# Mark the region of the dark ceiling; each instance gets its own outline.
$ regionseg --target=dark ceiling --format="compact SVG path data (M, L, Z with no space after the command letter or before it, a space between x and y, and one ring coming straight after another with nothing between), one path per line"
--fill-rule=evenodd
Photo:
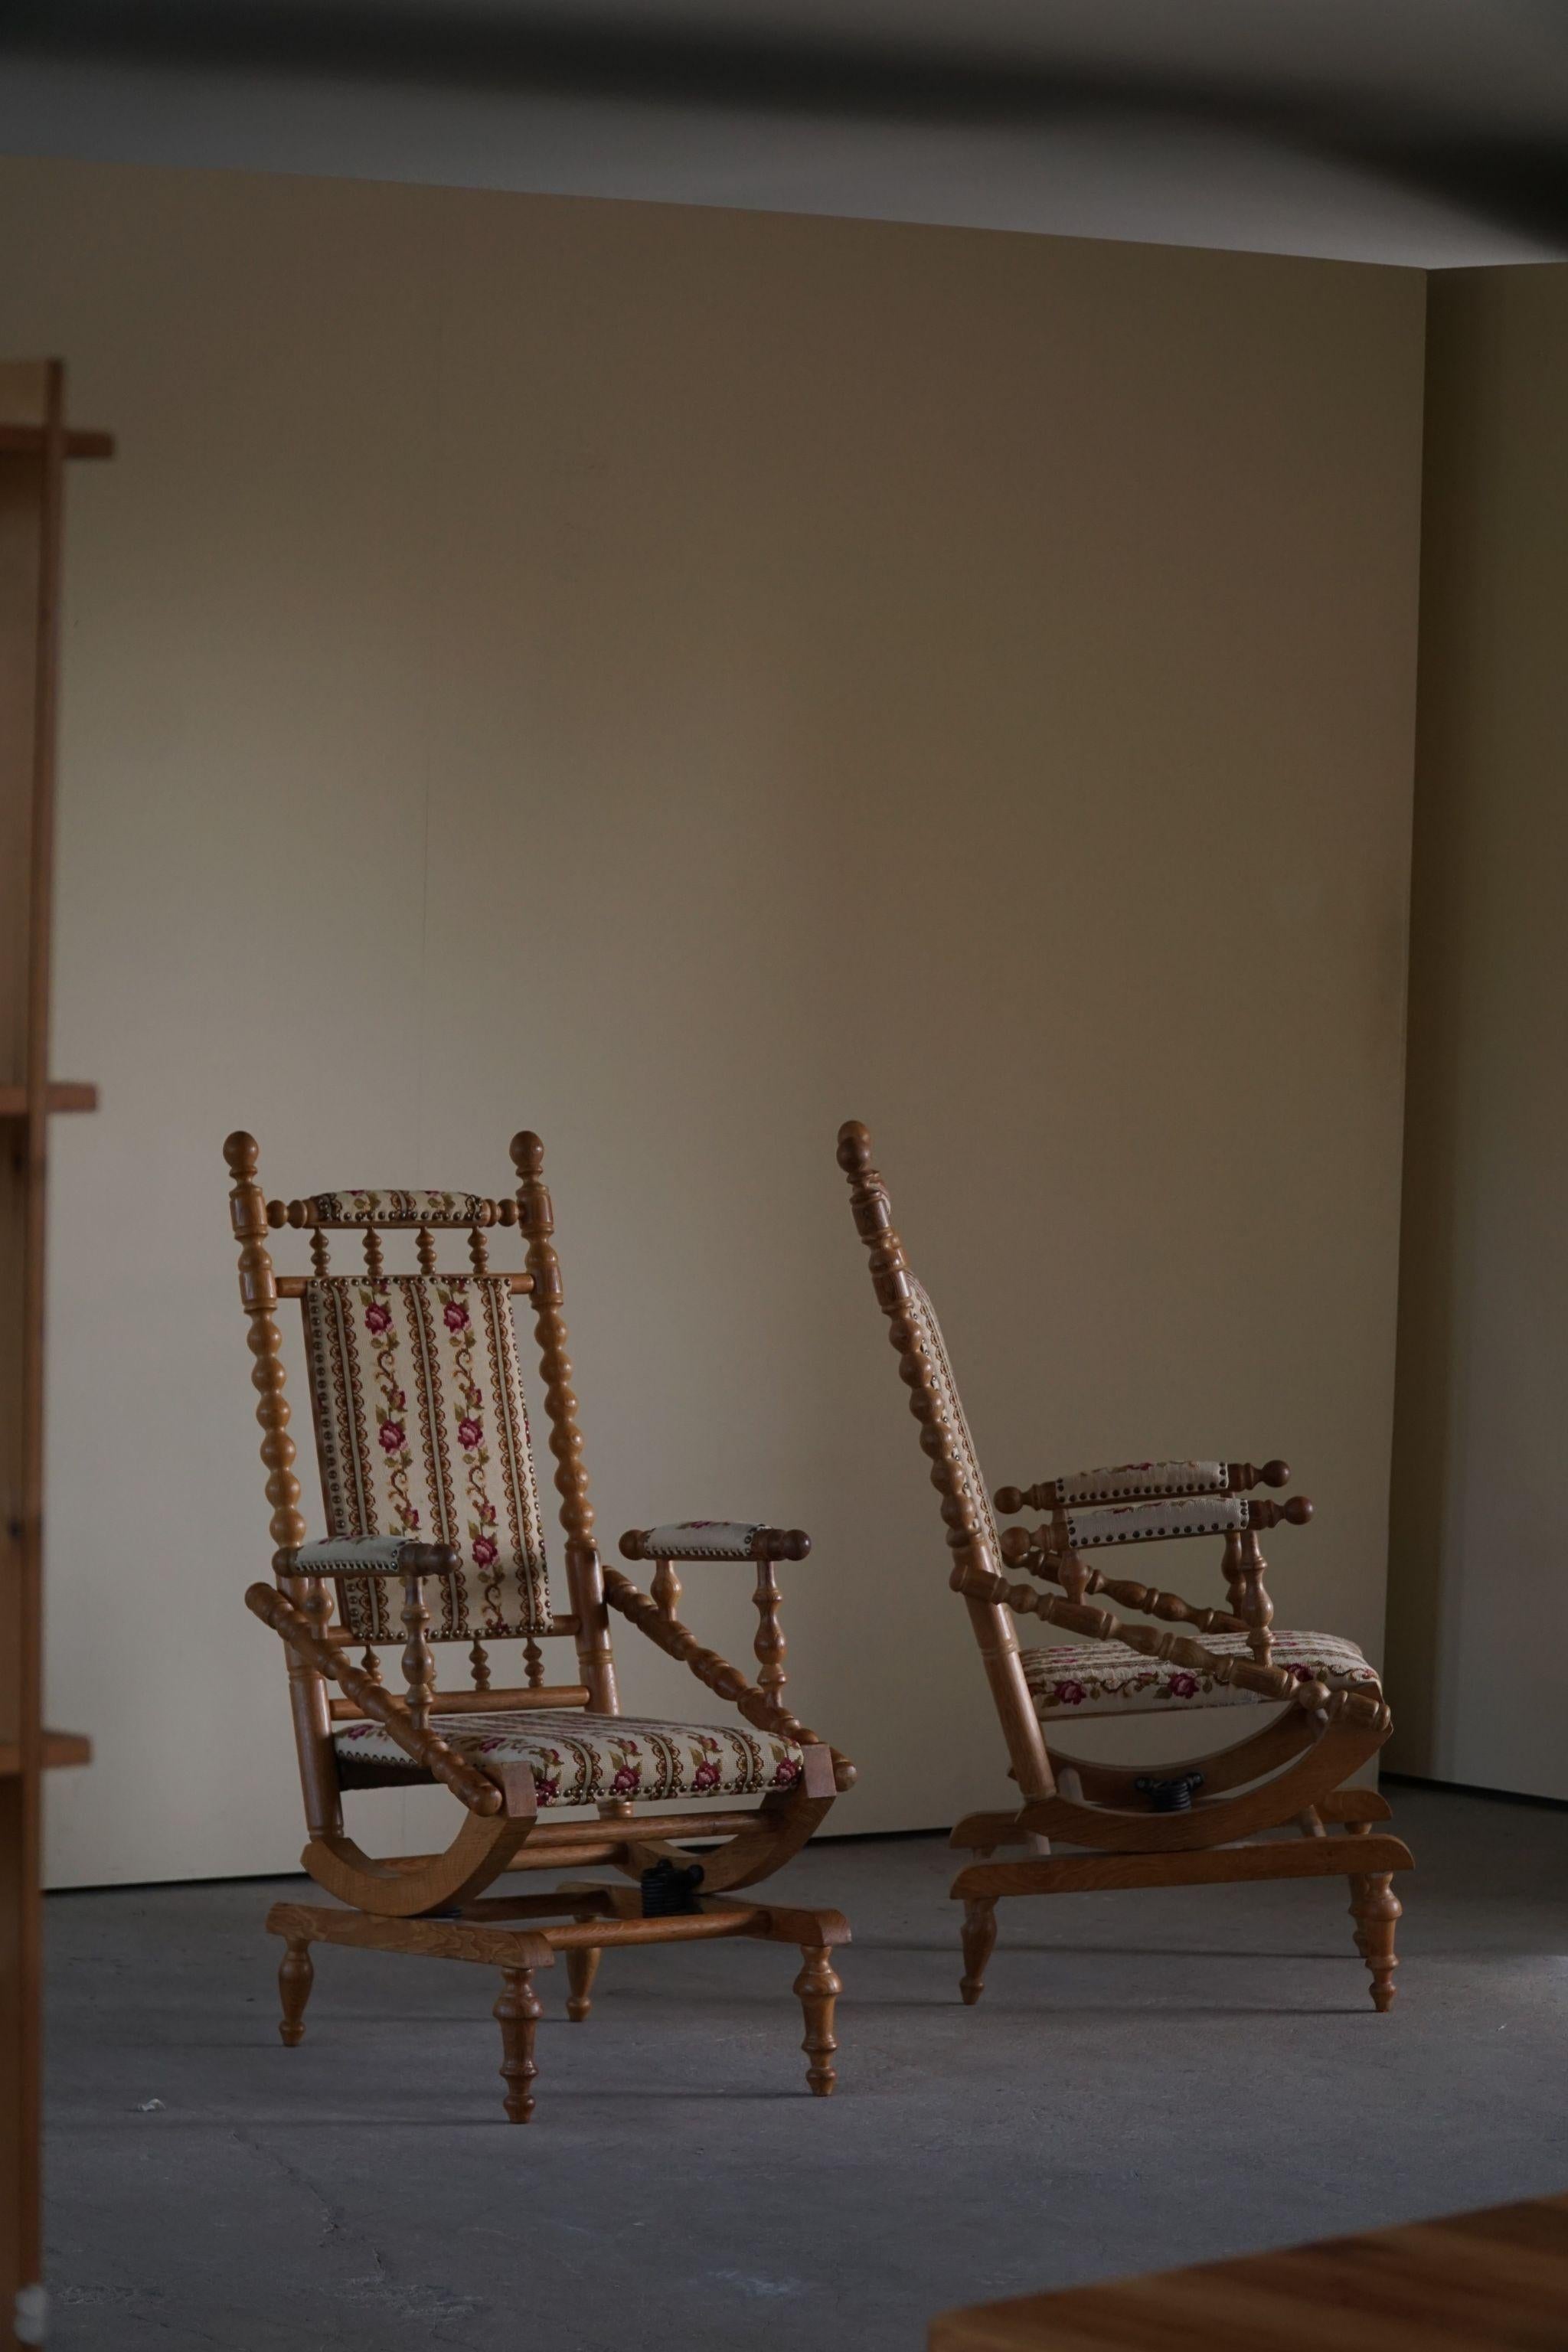
M1046 129L1106 114L1244 131L1338 163L1357 163L1507 226L1558 238L1568 233L1568 0L607 0L571 9L511 0L8 0L0 26L0 49L18 57L299 74L343 81L650 101L846 119Z

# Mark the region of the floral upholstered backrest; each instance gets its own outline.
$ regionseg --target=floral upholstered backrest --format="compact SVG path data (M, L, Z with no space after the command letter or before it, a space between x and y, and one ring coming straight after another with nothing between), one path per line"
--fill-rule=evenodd
M991 1549L993 1568L1001 1567L1000 1541L996 1522L934 1307L922 1285L911 1275L909 1278L908 1312L930 1366L930 1381L941 1426L946 1435L950 1458L960 1478L964 1482L980 1532Z
M510 1283L505 1276L371 1276L311 1277L302 1291L308 1365L330 1536L388 1535L455 1545L463 1559L459 1574L426 1580L431 1639L522 1637L549 1631L552 1611L537 1490L516 1351ZM341 1584L342 1620L357 1640L400 1640L403 1591L396 1579L344 1578Z

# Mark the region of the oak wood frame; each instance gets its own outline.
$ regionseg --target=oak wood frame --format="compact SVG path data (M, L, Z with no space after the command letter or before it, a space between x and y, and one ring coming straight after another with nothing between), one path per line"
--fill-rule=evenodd
M282 2042L301 2041L316 1941L480 1960L502 1970L499 2002L508 2118L525 2123L533 2114L535 1972L568 1954L571 2019L586 2019L598 1953L613 1946L737 1937L795 1943L804 1957L795 1989L805 2017L808 2089L820 2097L833 2092L833 2002L839 1988L827 1954L849 1937L839 1912L734 1900L799 1852L855 1775L852 1765L785 1708L774 1560L804 1558L810 1541L800 1530L758 1530L758 1682L700 1643L673 1612L679 1587L669 1560L656 1561L652 1595L600 1560L577 1421L552 1211L538 1136L514 1136L515 1199L481 1200L472 1214L328 1217L312 1199L268 1202L260 1184L256 1139L238 1130L224 1145L270 1517L274 1583L252 1585L246 1604L283 1640L308 1836L302 1867L346 1908L276 1905L266 1924L286 1944L279 1972ZM404 1583L403 1693L387 1688L373 1649L355 1664L347 1629L333 1622L334 1595L349 1571L326 1572L307 1549L277 1308L281 1298L304 1297L306 1278L276 1273L268 1235L285 1229L310 1233L313 1271L328 1271L331 1232L357 1234L371 1274L384 1271L383 1236L412 1232L420 1272L437 1275L437 1230L466 1230L472 1271L487 1274L489 1232L517 1227L526 1244L525 1267L505 1277L533 1311L571 1607L525 1645L526 1685L493 1690L484 1644L471 1641L472 1692L439 1693L420 1579L457 1564L448 1548L414 1544L353 1573L393 1575ZM609 1611L614 1609L754 1725L801 1745L803 1779L747 1809L698 1805L638 1814L627 1800L604 1800L594 1817L540 1820L529 1768L494 1763L430 1719L559 1706L612 1717L619 1712ZM462 1809L458 1827L444 1853L373 1857L346 1831L343 1795L355 1788L443 1784ZM487 1895L502 1873L603 1866L633 1879L661 1859L703 1866L694 1913L643 1917L640 1889L592 1883L533 1897ZM339 1759L332 1727L344 1717L378 1722L404 1754L400 1764ZM538 1641L562 1637L574 1643L575 1678L546 1686Z
M989 1515L941 1405L936 1375L911 1313L913 1277L865 1126L851 1120L840 1128L837 1158L849 1182L852 1210L928 1460L952 1557L950 1583L963 1601L993 1693L1021 1803L1009 1811L969 1814L952 1829L952 1844L974 1855L950 1889L964 1907L963 2000L978 2001L996 1934L995 1904L1005 1896L1105 1888L1342 1874L1350 1883L1356 1935L1379 2012L1392 2006L1397 1902L1392 1874L1414 1865L1405 1845L1373 1826L1391 1816L1382 1795L1346 1784L1388 1738L1392 1717L1382 1698L1298 1681L1268 1662L1271 1617L1256 1526L1310 1517L1310 1506L1250 1504L1247 1528L1226 1537L1223 1563L1229 1609L1205 1612L1173 1594L1091 1570L1069 1548L1057 1486L998 1489L1001 1507L1044 1507L1050 1515L1041 1528L1010 1530L999 1542L1007 1562L1066 1587L1066 1598L1005 1579L992 1549ZM1188 1811L1155 1813L1137 1785L1150 1771L1091 1761L1053 1744L1025 1682L1014 1618L1030 1614L1083 1639L1116 1641L1283 1705L1287 1711L1221 1748L1161 1773L1201 1769L1205 1793ZM1134 1625L1085 1603L1089 1592L1106 1592L1126 1608L1205 1632L1247 1633L1249 1655L1220 1658L1184 1634ZM1281 1484L1289 1475L1283 1463L1234 1465L1240 1485ZM1031 1849L1017 1862L990 1859L1007 1844ZM1053 1838L1087 1851L1054 1855Z
M1162 2273L1017 2297L940 2314L930 2325L928 2352L1314 2352L1342 2329L1388 2352L1451 2352L1461 2344L1498 2352L1558 2352L1568 2300L1568 2197L1551 2197Z
M0 2343L41 2342L46 2309L41 2273L41 1811L44 1771L90 1759L86 1739L43 1727L45 1221L48 1123L52 1114L96 1108L94 1087L48 1076L50 952L58 685L66 462L112 454L110 436L68 426L64 364L50 361L0 363Z

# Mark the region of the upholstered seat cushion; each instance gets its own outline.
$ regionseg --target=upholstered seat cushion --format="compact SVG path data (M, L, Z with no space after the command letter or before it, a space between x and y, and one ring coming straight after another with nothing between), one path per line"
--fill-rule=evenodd
M672 1800L747 1797L792 1787L802 1779L804 1765L798 1744L744 1724L717 1726L590 1715L574 1709L433 1717L433 1728L482 1760L531 1767L540 1808L582 1804L610 1798ZM332 1735L339 1756L379 1763L407 1764L406 1755L378 1723L362 1722L341 1727Z
M1209 1673L1142 1655L1125 1643L1110 1641L1028 1649L1022 1652L1023 1669L1039 1717L1048 1719L1269 1704L1253 1692L1216 1681ZM1298 1682L1320 1681L1331 1689L1379 1690L1379 1678L1354 1643L1338 1637L1312 1633L1275 1632L1269 1663L1289 1673ZM1219 1634L1206 1636L1200 1646L1220 1658L1249 1655L1246 1635Z

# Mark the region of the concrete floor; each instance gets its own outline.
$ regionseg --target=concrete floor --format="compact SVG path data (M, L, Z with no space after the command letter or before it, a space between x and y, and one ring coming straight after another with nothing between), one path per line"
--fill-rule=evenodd
M321 1948L305 2045L279 2044L266 1904L300 1881L71 1894L52 1899L50 2260L59 2346L94 2352L216 2346L227 2352L446 2347L474 2352L689 2352L748 2345L919 2352L929 2315L952 2304L1205 2258L1568 2187L1568 1813L1449 1793L1394 1789L1396 1821L1418 1856L1405 1890L1401 1998L1386 2020L1372 2012L1339 1882L1072 1897L1008 1906L982 2005L961 2008L948 1853L940 1838L825 1844L775 1884L850 1913L858 1942L841 1957L840 2094L826 2104L805 2095L791 1951L728 1945L612 1955L587 2024L563 2021L564 1968L544 1979L538 2115L527 2129L504 2123L488 1969Z

